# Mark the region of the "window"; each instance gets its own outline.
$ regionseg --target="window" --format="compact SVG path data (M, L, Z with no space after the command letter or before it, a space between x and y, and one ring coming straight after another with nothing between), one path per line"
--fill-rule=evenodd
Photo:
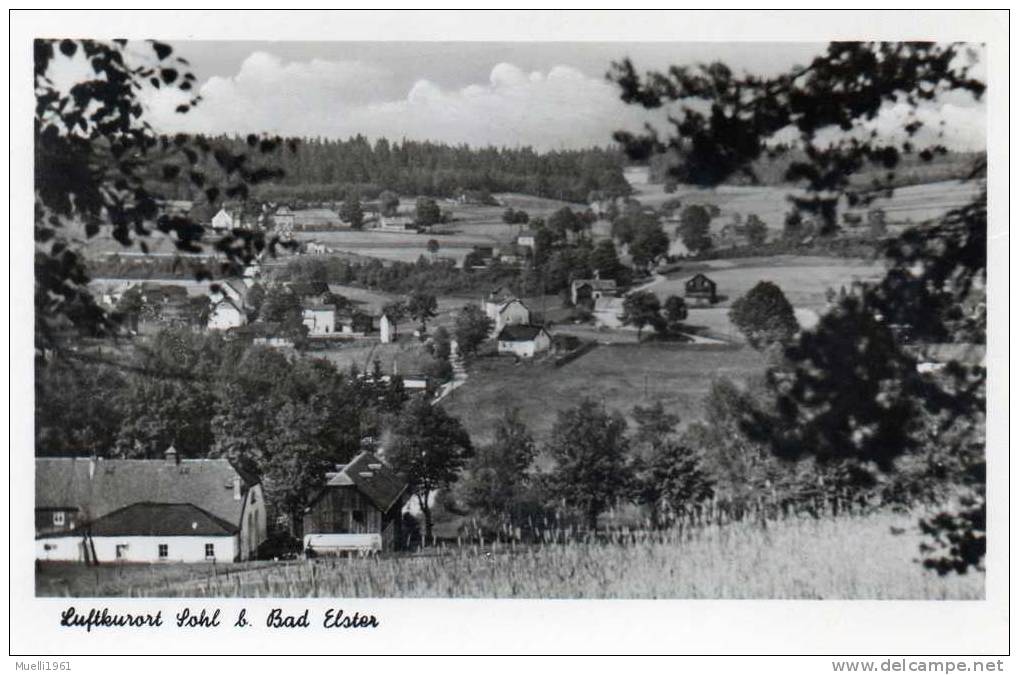
M158 544L158 555L159 559L163 560L168 558L168 544Z
M62 511L55 511L53 514L53 526L63 526L65 523L65 513Z
M367 531L365 524L365 516L364 511L356 510L351 512L352 522L352 529L354 533L363 533Z
M128 545L126 544L117 544L115 547L115 555L116 559L120 560L125 558L126 556Z
M215 559L215 547L214 543L205 543L205 555L206 559Z

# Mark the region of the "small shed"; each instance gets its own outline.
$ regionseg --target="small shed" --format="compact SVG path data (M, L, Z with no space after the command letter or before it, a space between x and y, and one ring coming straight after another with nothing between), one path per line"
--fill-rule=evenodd
M685 282L685 295L688 300L693 300L703 304L714 304L717 300L717 284L712 280L702 273L698 273L693 277Z

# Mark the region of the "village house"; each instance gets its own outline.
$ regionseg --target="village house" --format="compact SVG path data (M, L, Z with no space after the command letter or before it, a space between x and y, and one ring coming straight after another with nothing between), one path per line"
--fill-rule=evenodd
M272 216L272 220L275 234L283 241L288 241L292 239L295 226L295 219L294 212L288 207L284 205L276 209Z
M497 337L497 349L499 354L513 354L519 357L530 358L539 353L547 352L551 345L551 335L541 326L514 324L510 324L501 329Z
M483 306L486 315L493 323L493 332L498 333L505 325L529 324L531 320L530 309L518 298L501 295L501 290L497 290L485 298Z
M417 231L417 225L413 218L406 216L380 216L377 229L381 231L390 232L398 232Z
M689 304L697 304L704 305L717 303L717 284L712 280L702 273L699 273L685 282L685 296Z
M596 301L605 296L616 296L617 286L615 279L600 279L600 273L596 270L593 279L576 279L571 282L571 302L576 306L582 305L593 306Z
M528 247L534 250L536 243L536 232L528 230L524 230L519 233L516 239L516 245L523 247Z
M244 326L247 322L247 318L246 314L241 307L232 298L224 296L217 301L214 301L210 310L207 322L207 328L210 330L228 330Z
M395 472L372 453L366 451L360 453L349 463L326 475L326 484L311 497L304 516L304 549L308 556L359 552L391 551L400 547L401 512L407 497L407 485Z
M336 333L336 306L333 304L303 304L302 309L302 317L303 323L308 329L308 336L315 337L329 335Z
M36 458L36 557L40 560L111 562L228 562L253 559L267 536L264 498L259 480L223 459L181 459L172 445L161 459Z
M345 309L337 312L337 324L339 328L339 332L344 335L355 336L362 336L366 335L374 330L374 321L372 316L363 313L355 310Z
M212 217L211 222L212 228L217 231L229 230L235 227L235 215L229 212L224 208L222 208Z
M304 246L304 250L307 254L318 255L330 253L330 248L323 243L316 241L309 241Z

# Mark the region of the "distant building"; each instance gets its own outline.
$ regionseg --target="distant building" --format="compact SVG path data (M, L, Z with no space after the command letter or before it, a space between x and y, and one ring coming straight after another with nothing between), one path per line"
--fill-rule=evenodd
M396 322L391 319L388 315L383 314L379 320L380 340L383 344L388 344L396 341L397 337L397 327Z
M247 318L245 313L237 303L228 297L223 297L213 304L208 317L207 326L209 330L227 330L243 326L247 323Z
M317 241L310 241L305 244L305 252L309 254L325 254L330 252L329 247L322 243Z
M498 295L491 295L485 300L483 308L487 317L493 321L493 332L498 333L504 326L509 325L529 324L531 320L530 310L522 301L514 297L505 298Z
M304 325L308 328L308 336L315 337L328 335L336 333L336 306L332 304L305 304L302 308L302 317Z
M615 280L608 279L602 280L598 271L596 269L594 278L590 279L579 279L571 281L571 300L575 306L583 304L592 306L599 299L605 296L615 296L617 289L617 284Z
M227 459L182 460L171 445L163 459L107 459L37 458L36 463L35 493L36 557L41 560L116 562L191 562L248 560L255 557L260 544L266 540L266 511L259 479L235 468Z
M398 232L417 231L417 225L414 219L408 216L380 216L379 221L378 229L382 231L393 232Z
M502 328L497 337L498 353L503 354L511 353L523 358L530 358L539 353L547 352L551 345L551 337L543 327L530 325L511 324Z
M275 233L282 241L288 241L292 239L295 226L295 219L294 212L288 207L284 205L276 209L272 216L272 220Z
M221 208L211 219L211 224L213 229L219 231L233 229L235 226L235 216L227 211L225 208Z
M717 284L712 280L702 273L698 273L693 277L685 282L685 296L688 301L692 301L696 304L714 304L717 300Z
M407 497L407 484L380 459L370 452L361 452L349 464L339 467L335 473L327 473L325 485L312 496L304 516L304 548L309 555L323 555L359 552L389 551L401 547L401 513Z
M536 232L527 230L519 232L516 241L517 246L529 247L533 250L536 244Z

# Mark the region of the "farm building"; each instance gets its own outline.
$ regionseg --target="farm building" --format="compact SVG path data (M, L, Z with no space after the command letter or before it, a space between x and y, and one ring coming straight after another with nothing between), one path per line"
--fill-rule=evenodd
M579 305L583 304L592 306L596 301L604 296L615 296L617 289L617 285L615 280L608 279L602 280L598 271L595 271L595 276L591 279L579 279L571 281L571 299L574 305Z
M386 232L398 232L417 231L417 226L414 220L407 216L380 216L377 229Z
M533 250L536 244L536 233L533 231L525 230L518 233L516 240L516 245L523 247L528 247Z
M498 296L494 297L490 296L484 303L484 310L487 317L493 321L493 332L498 333L503 327L508 325L529 324L531 319L530 311L522 301L516 298L503 298Z
M337 212L331 209L322 208L295 209L293 212L293 230L306 230L310 231L342 228L347 226L343 224L342 220Z
M309 336L319 336L330 335L336 332L336 306L332 304L304 304L302 307L302 315L303 323L308 329Z
M213 304L208 317L207 326L209 330L227 330L240 327L247 323L247 319L244 312L235 301L228 297L223 297Z
M546 352L551 348L551 338L547 331L541 326L511 324L502 328L497 337L498 349L499 354L514 354L520 357L530 358L539 353Z
M401 512L406 499L407 485L395 472L371 452L361 452L349 463L326 475L326 483L311 499L304 515L304 546L306 552L319 555L349 552L389 551L399 547Z
M699 273L685 282L685 296L688 301L695 301L699 304L714 304L717 300L717 284L712 280L702 273Z
M259 481L223 459L181 460L172 445L161 460L42 458L36 459L36 556L43 560L119 562L152 562L167 561L190 562L247 560L255 557L259 545L267 538L264 499Z

